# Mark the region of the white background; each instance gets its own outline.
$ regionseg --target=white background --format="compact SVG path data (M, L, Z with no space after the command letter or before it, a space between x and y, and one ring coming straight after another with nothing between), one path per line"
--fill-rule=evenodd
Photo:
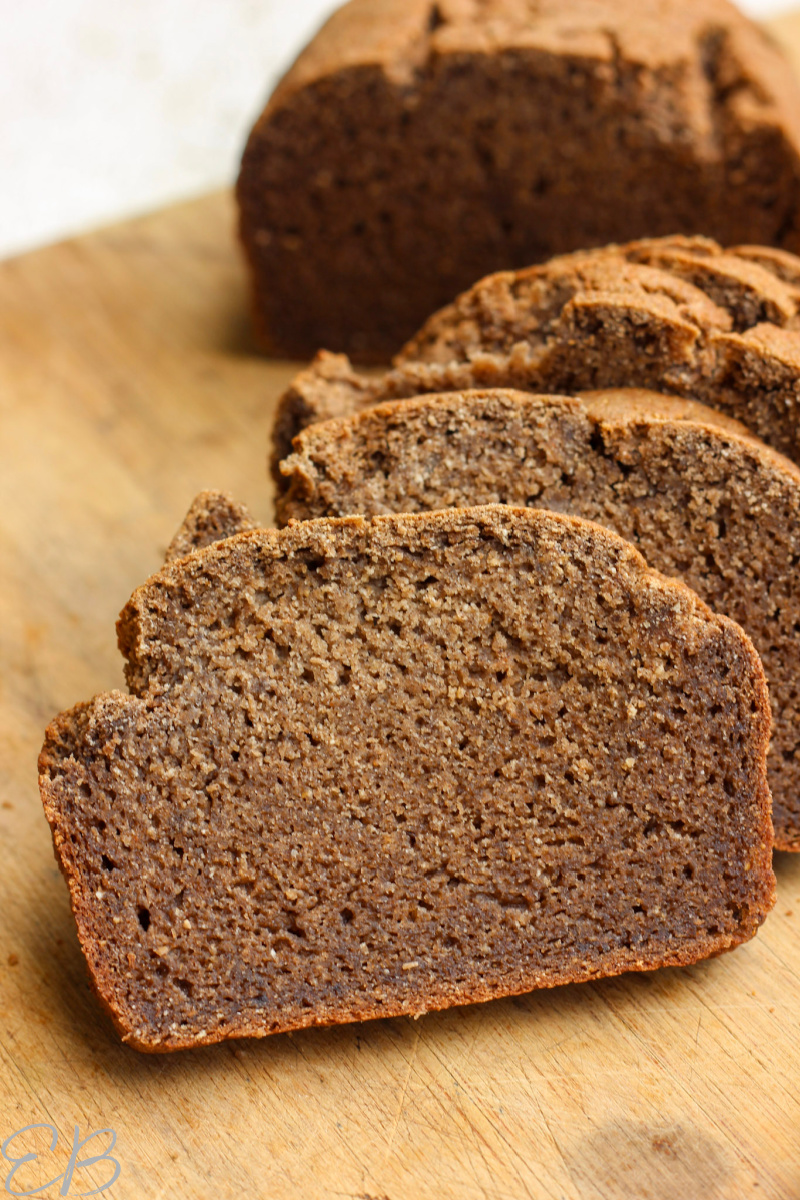
M318 25L337 5L336 0L0 0L0 257L103 223L225 185L234 178L245 136L274 83ZM800 5L800 0L743 0L742 7L757 17Z

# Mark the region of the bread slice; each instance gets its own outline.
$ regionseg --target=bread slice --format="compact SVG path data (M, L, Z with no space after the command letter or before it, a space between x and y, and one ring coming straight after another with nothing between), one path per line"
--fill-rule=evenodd
M131 694L107 693L60 716L48 729L40 761L42 796L94 983L124 1039L141 1050L164 1051L242 1036L440 1008L629 970L690 963L752 937L774 901L770 805L765 766L770 715L763 669L750 641L735 623L714 614L689 590L650 571L634 547L596 525L556 514L494 506L458 512L298 523L285 530L248 531L171 563L135 593L118 622Z
M480 0L353 0L334 15L280 84L249 137L238 185L242 238L252 270L258 327L268 349L306 359L322 346L370 361L387 361L430 313L486 273L625 238L705 232L725 243L760 243L799 249L800 88L781 52L727 0L657 0Z
M566 512L602 523L638 546L651 567L682 580L713 608L740 622L759 650L769 683L773 725L768 764L777 847L800 851L800 469L747 433L743 426L703 406L636 390L589 393L578 399L508 391L476 391L430 396L382 405L349 418L308 427L296 440L296 452L282 464L290 486L278 505L279 524L294 518L425 511L497 502Z
M312 422L342 416L386 400L475 387L508 387L543 392L566 393L608 387L641 387L697 400L741 420L764 441L800 461L800 337L798 330L800 259L765 248L741 247L727 251L707 239L673 237L610 247L557 258L541 266L490 276L432 318L398 356L394 370L379 378L356 375L346 358L324 354L296 379L280 403L275 423L273 471L289 452L294 435Z

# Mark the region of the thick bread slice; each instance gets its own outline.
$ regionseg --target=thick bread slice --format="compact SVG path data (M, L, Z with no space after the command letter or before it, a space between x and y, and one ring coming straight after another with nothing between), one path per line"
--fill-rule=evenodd
M535 0L354 0L337 11L282 81L249 137L238 185L242 238L252 270L258 328L269 349L303 359L322 347L385 363L428 315L482 275L577 249L635 237L704 232L726 243L765 243L796 251L800 246L800 92L791 68L774 45L727 0Z
M537 267L489 276L431 318L397 358L395 368L380 378L366 378L355 373L345 357L323 354L295 380L279 404L274 431L273 470L290 451L293 437L307 424L348 414L381 402L420 394L478 387L509 387L541 392L568 393L609 387L642 387L694 399L743 421L755 434L796 461L800 460L800 337L798 330L800 259L763 248L745 247L727 251L707 239L672 237L603 248L557 258Z
M689 589L649 571L636 549L596 525L560 515L495 506L440 514L298 523L285 530L246 532L170 564L133 595L118 624L132 695L106 694L59 717L50 727L40 761L42 796L95 986L126 1041L143 1050L164 1051L241 1036L432 1009L630 970L690 963L752 937L774 901L770 804L765 771L769 713L764 671L741 628L710 611Z
M770 687L773 727L768 764L777 847L800 851L800 472L788 459L749 435L743 426L704 406L643 391L619 390L568 398L507 391L475 391L423 397L379 406L350 418L310 426L296 440L296 451L283 464L289 487L278 505L278 520L396 512L416 512L499 502L561 511L602 523L638 546L652 568L682 579L715 609L742 624L762 657Z

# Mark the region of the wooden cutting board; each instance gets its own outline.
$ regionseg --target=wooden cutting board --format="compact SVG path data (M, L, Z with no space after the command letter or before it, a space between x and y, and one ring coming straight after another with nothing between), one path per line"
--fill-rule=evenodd
M30 1130L7 1144L7 1155L40 1154L21 1166L9 1187L28 1191L65 1172L75 1136L113 1128L120 1177L103 1195L117 1199L143 1197L395 1200L498 1200L502 1198L674 1200L800 1197L800 856L777 855L778 906L757 938L734 953L688 969L634 975L425 1016L282 1036L163 1057L145 1057L123 1046L91 993L36 788L36 759L45 725L59 709L123 683L113 623L132 590L158 567L166 545L194 494L206 485L230 489L266 522L272 515L265 460L270 415L295 366L258 359L249 342L245 283L234 244L232 199L225 193L0 264L0 1111L0 1141L37 1121L58 1129ZM52 1184L41 1195L77 1194L105 1184L113 1167L107 1159ZM775 28L800 50L800 18L784 18ZM109 1134L86 1147L82 1156L101 1153ZM0 1159L0 1197L12 1164Z

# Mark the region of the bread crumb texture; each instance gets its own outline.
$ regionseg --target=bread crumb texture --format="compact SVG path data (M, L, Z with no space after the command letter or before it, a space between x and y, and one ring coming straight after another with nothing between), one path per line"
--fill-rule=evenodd
M636 389L595 392L572 398L493 390L457 392L383 404L350 417L311 425L296 438L294 453L281 465L287 489L278 504L278 521L324 516L431 511L452 507L500 503L566 512L604 524L637 546L651 567L687 582L712 608L738 621L756 644L768 677L773 717L769 762L776 844L781 850L800 848L800 469L726 416L697 404Z
M166 552L165 558L168 563L242 531L255 527L255 523L246 507L227 494L216 490L205 490L198 495L172 540Z
M635 969L690 963L750 938L773 904L772 835L765 763L769 714L764 674L751 643L735 624L713 613L686 588L649 571L635 549L592 523L550 513L488 507L459 512L298 523L283 531L248 531L170 564L133 595L118 624L132 694L109 693L60 716L49 728L40 761L42 795L94 983L124 1038L141 1050L162 1051L238 1036L432 1009Z

